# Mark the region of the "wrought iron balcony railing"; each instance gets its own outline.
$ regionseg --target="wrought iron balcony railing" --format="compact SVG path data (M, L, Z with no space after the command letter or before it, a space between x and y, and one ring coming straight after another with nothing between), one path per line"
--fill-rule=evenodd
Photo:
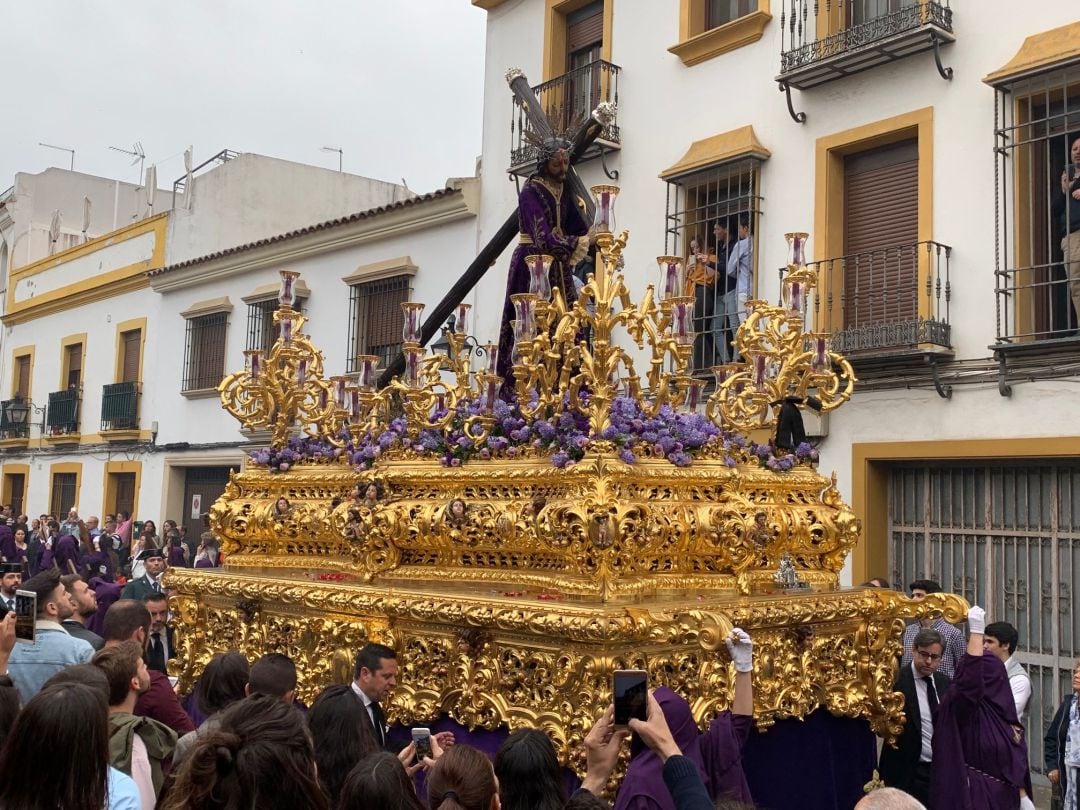
M952 12L947 0L936 2L928 0L783 0L781 16L782 53L780 74L777 78L782 84L802 89L847 75L924 50L934 48L939 70L946 79L952 70L942 67L938 47L940 43L953 41Z
M819 295L815 300L815 318L818 328L833 333L833 351L854 355L900 354L927 349L931 351L952 348L949 312L952 291L949 274L950 246L931 241L924 241L819 261L811 264L819 274Z
M30 420L29 422L30 406L26 400L17 397L10 400L0 401L0 439L24 439L29 438Z
M135 382L122 382L103 385L101 412L101 431L129 430L138 429L138 409L140 393L139 383Z
M603 60L595 61L532 88L554 129L561 132L571 131L576 125L583 123L601 102L618 103L618 79L620 70L618 66ZM526 139L527 123L522 109L515 103L512 108L512 140L511 169L530 167L536 160L537 148ZM600 135L599 140L612 144L621 143L617 115ZM600 146L596 145L589 148L598 154Z
M71 388L67 390L49 393L49 403L46 418L46 428L48 435L54 435L75 434L79 433L79 408L81 400L81 391L77 388Z

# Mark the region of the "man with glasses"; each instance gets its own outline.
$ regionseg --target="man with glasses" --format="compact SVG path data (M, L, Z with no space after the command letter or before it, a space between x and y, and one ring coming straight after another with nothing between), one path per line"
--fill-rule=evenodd
M934 614L911 624L903 631L902 644L901 670L911 664L915 638L921 629L933 629L940 635L944 646L940 666L942 673L951 679L955 676L957 664L964 654L966 643L963 633L945 620L938 614ZM925 599L927 595L942 592L940 584L931 580L915 580L909 586L912 599L918 601Z
M914 637L912 661L901 667L894 689L904 695L904 713L906 720L903 730L894 747L887 745L882 749L879 766L880 776L887 785L905 791L924 804L928 803L932 757L932 743L935 717L940 699L951 680L939 671L943 661L944 643L941 634L933 629L921 628Z

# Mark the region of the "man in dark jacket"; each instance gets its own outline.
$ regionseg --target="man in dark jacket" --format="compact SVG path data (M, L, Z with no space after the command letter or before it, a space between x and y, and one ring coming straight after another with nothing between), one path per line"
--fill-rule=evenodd
M904 695L905 726L894 747L886 745L881 752L879 767L880 776L887 785L907 792L924 804L928 802L932 756L933 724L939 701L949 684L949 679L939 671L944 647L942 636L935 630L923 628L917 633L913 646L914 650L911 664L901 667L894 689Z
M1061 195L1055 197L1052 207L1052 213L1058 220L1062 237L1061 244L1069 285L1070 295L1078 321L1080 321L1080 136L1072 142L1070 149L1070 162L1066 165L1061 177Z
M1064 763L1072 708L1080 692L1080 660L1073 669L1072 682L1072 693L1065 696L1045 734L1044 741L1044 763L1046 775L1062 796L1066 795L1068 788L1069 770ZM1072 744L1080 746L1080 740L1074 740Z

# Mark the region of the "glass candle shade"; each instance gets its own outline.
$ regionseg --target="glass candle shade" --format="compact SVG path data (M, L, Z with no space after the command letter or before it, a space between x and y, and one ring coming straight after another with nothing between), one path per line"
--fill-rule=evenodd
M405 360L404 382L410 388L418 388L420 384L420 374L421 356L423 352L423 347L409 346L404 348Z
M502 381L498 375L490 374L483 375L484 387L484 391L482 397L481 409L484 414L490 414L494 408L495 402L498 396L498 391Z
M754 354L751 359L752 365L752 381L755 387L759 389L763 389L766 381L767 367L767 357L763 354Z
M498 356L499 346L494 343L485 344L484 350L487 361L486 371L490 374L495 374L497 370Z
M657 261L660 272L660 284L661 300L666 300L681 295L683 291L682 284L684 263L682 257L672 256L658 256Z
M788 275L782 282L782 296L785 307L789 315L803 317L806 298L806 280L797 276Z
M469 314L471 309L471 305L466 303L461 303L455 308L454 317L454 331L458 334L467 334L468 330L467 326Z
M676 342L682 346L692 342L693 337L692 324L694 308L694 298L678 297L672 300L672 334Z
M704 384L703 381L695 379L691 381L686 393L686 406L687 410L692 412L697 410Z
M597 185L590 188L595 201L595 211L593 225L597 233L611 233L615 227L615 219L614 204L620 187L612 185Z
M536 295L540 300L549 301L552 295L549 272L553 261L553 257L549 255L533 255L526 257L525 261L529 272L529 293Z
M294 271L283 270L279 272L280 278L279 297L278 295L279 304L283 307L292 308L296 300L295 289L297 280L300 274Z
M320 387L319 392L319 410L327 410L329 403L329 389L325 387Z
M804 232L794 232L784 234L788 244L788 265L801 269L806 265L806 247L809 234Z
M300 358L297 364L296 377L298 385L303 385L306 383L308 374L308 362L307 358Z
M343 409L347 406L348 394L348 378L344 376L333 376L330 381L332 388L334 401L338 407Z
M246 350L244 353L247 359L247 364L251 378L257 378L261 375L263 360L262 351L258 350Z
M819 333L812 333L808 338L812 370L817 373L825 371L828 364L828 352L829 348L827 335Z
M362 412L362 405L361 392L355 388L350 388L348 391L350 416L353 421L357 421L361 418Z
M291 317L282 317L279 322L279 338L282 343L289 344L292 342L294 325L293 321Z
M532 340L536 335L536 310L537 296L529 293L511 295L511 300L513 304L517 323L517 328L515 332L515 338L519 340Z
M377 370L379 358L374 355L362 355L357 358L357 368L358 376L357 383L360 390L365 392L375 390Z
M421 325L421 314L425 306L423 303L415 302L403 302L401 305L404 315L403 328L402 333L403 341L407 343L416 343L420 341Z

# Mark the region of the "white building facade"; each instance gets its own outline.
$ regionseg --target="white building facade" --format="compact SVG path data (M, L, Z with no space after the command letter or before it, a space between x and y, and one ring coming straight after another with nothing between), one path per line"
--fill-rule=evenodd
M515 204L515 187L502 174L521 166L520 122L504 77L508 68L522 68L555 123L569 123L601 100L618 101L617 123L605 133L603 154L577 166L587 186L618 177L617 230L630 229L625 273L633 290L656 281L656 255L687 255L694 235L715 248L714 225L750 225L756 297L778 301L788 231L807 231L821 292L813 320L853 362L861 381L851 402L824 420L808 418L826 470L836 469L843 491L863 520L863 538L849 565L850 582L885 576L902 588L914 578L932 578L1019 629L1022 658L1035 684L1028 734L1033 767L1041 764L1041 740L1080 651L1074 582L1080 568L1080 450L1074 394L1080 349L1063 258L1060 179L1080 129L1080 29L1074 4L1061 0L1016 7L997 0L953 3L897 0L472 0L488 14L480 242L488 240ZM703 375L724 357L715 317L698 310L698 331L714 333L695 347L695 365ZM505 273L480 285L477 308L487 316L485 338L495 335ZM721 312L723 292L713 289L711 305Z

